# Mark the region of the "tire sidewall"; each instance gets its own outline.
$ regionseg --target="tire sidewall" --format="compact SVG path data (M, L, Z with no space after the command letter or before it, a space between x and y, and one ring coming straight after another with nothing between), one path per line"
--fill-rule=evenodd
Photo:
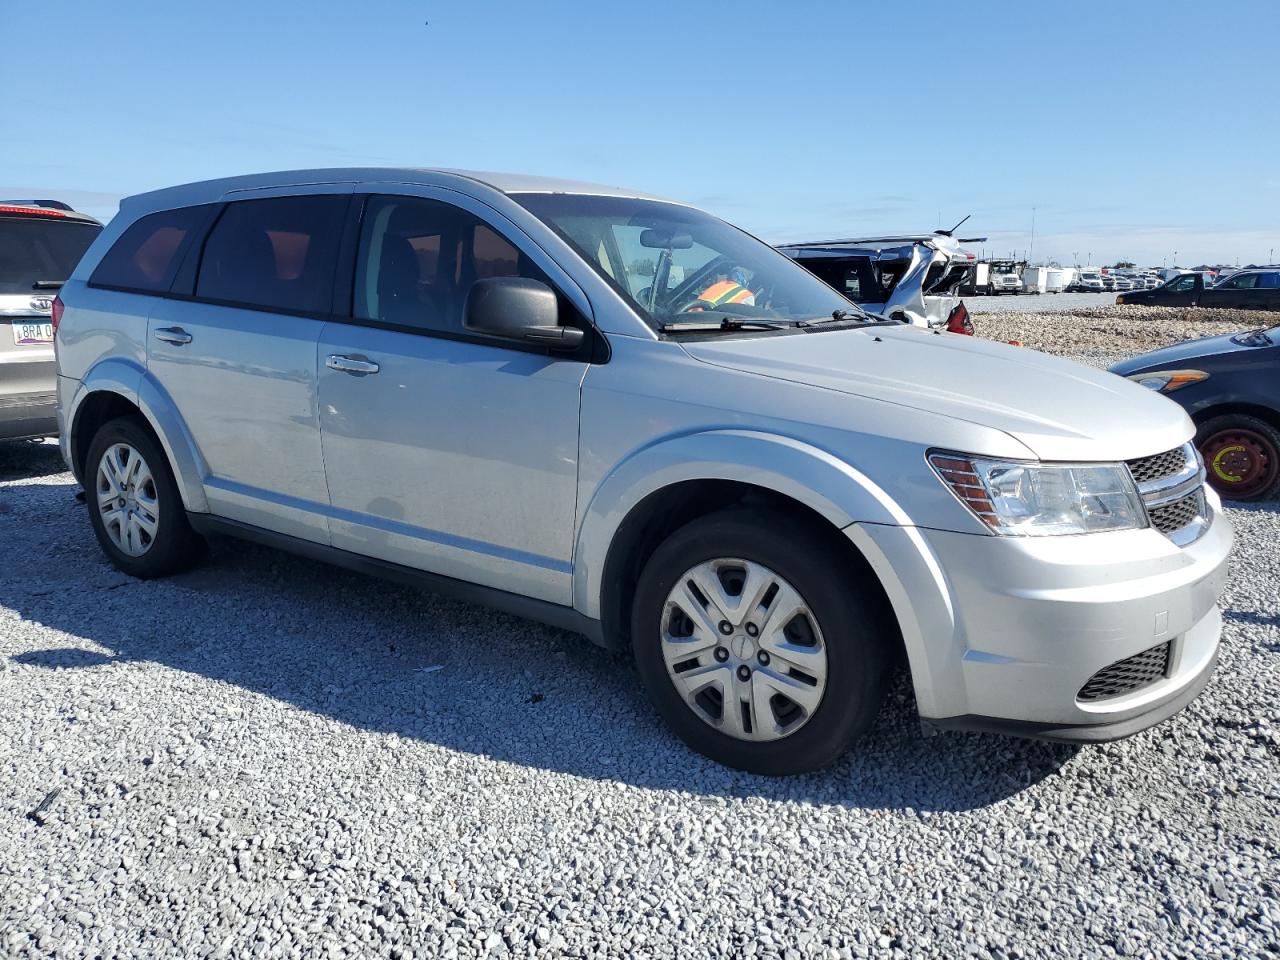
M93 438L85 461L86 501L91 525L100 546L114 566L132 576L145 579L170 573L188 563L196 536L187 522L183 502L167 460L160 446L146 429L131 418L120 418L104 424ZM140 557L129 556L113 543L102 520L97 498L97 476L102 457L108 448L117 443L126 443L141 455L151 472L156 488L158 503L158 532L149 550Z
M873 721L883 701L888 657L880 612L876 605L860 600L855 570L843 570L849 581L841 581L839 566L845 555L838 546L803 525L784 523L745 510L726 512L694 522L674 533L653 553L639 580L632 613L632 645L638 668L654 706L681 739L697 751L723 764L752 772L779 775L811 771L835 761ZM817 619L827 652L827 685L821 703L811 718L793 734L772 742L743 742L711 727L689 706L671 681L661 650L661 617L668 595L683 574L700 563L719 558L745 559L768 567L798 590Z

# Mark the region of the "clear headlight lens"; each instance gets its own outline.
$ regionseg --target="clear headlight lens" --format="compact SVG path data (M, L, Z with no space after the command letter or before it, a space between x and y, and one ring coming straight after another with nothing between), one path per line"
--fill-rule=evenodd
M973 513L996 532L1004 535L1041 536L1076 534L1142 528L1148 525L1146 513L1127 467L1121 463L1067 465L1012 461L1004 462L949 453L933 453L928 459L940 478Z
M1187 369L1183 370L1155 371L1147 373L1131 375L1127 378L1141 385L1150 389L1166 393L1172 392L1182 387L1208 379L1210 374L1199 370Z

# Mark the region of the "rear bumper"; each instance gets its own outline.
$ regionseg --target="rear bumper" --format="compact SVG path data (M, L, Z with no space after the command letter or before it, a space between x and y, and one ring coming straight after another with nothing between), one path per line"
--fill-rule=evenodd
M57 435L56 399L53 393L38 393L0 396L0 440L9 440Z
M1208 494L1212 523L1198 541L1182 549L1153 529L1073 537L1018 538L961 534L915 528L855 524L847 531L879 573L897 613L908 654L921 717L927 726L951 729L985 729L1060 740L1105 740L1129 735L1179 712L1201 690L1214 670L1221 627L1217 601L1223 590L1233 533L1214 496ZM1082 688L1101 670L1168 643L1164 674L1104 699L1081 699Z

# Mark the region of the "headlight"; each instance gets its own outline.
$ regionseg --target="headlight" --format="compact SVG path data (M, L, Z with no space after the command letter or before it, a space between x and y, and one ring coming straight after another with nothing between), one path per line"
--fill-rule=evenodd
M1131 375L1127 378L1150 389L1165 393L1169 393L1191 384L1205 380L1209 378L1209 374L1202 371L1191 369L1180 370L1158 371Z
M1065 465L1012 461L997 461L950 453L933 453L928 459L940 478L976 516L1001 535L1040 536L1088 533L1143 528L1149 523L1128 468L1122 463Z

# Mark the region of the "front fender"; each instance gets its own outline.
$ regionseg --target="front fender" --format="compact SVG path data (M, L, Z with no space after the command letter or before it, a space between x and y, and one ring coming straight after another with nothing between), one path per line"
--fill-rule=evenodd
M699 432L661 439L630 454L608 473L592 494L581 521L575 551L573 594L575 608L590 618L600 619L604 566L615 535L630 512L648 496L671 485L694 480L730 480L764 488L803 503L841 529L856 521L893 525L911 522L888 493L846 462L824 450L792 438L752 431L725 429Z
M67 421L73 425L71 431L74 436L84 401L93 394L105 392L121 396L139 409L154 431L174 472L175 479L186 510L194 512L209 512L202 481L208 470L191 434L171 397L144 367L129 359L111 358L98 363L87 372L71 401Z

